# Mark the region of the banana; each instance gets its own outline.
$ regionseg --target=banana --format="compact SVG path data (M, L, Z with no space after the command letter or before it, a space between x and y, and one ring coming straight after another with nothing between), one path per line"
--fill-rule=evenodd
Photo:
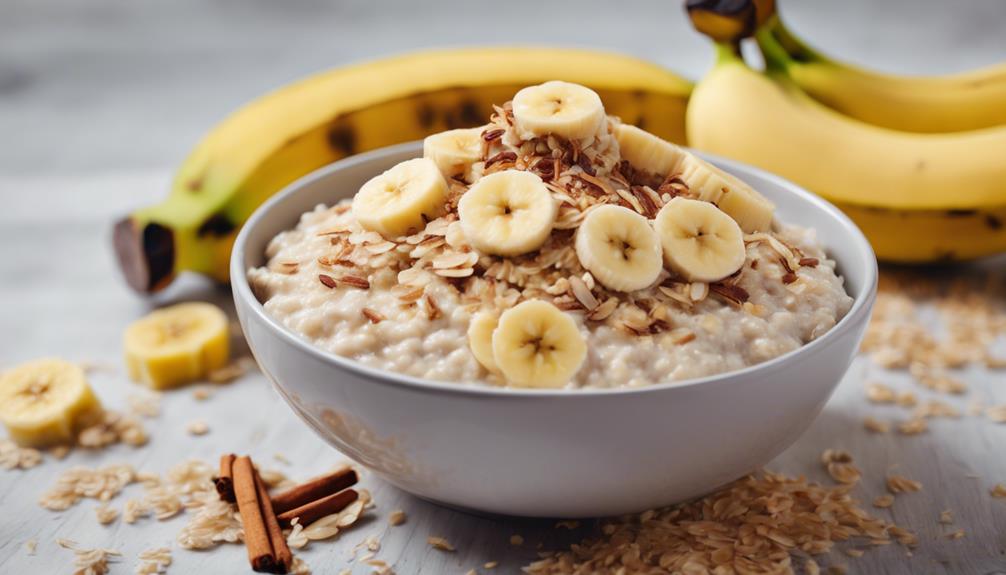
M526 141L538 137L554 135L569 139L583 139L595 135L604 124L606 115L600 96L592 90L582 85L559 81L550 81L539 85L522 88L514 96L512 102L515 127L519 138Z
M448 190L447 184L437 165L432 159L417 158L401 162L366 182L353 198L352 207L353 216L363 228L377 232L387 238L394 238L421 230L427 222L437 218L444 213Z
M483 311L477 313L471 318L467 332L470 350L478 362L490 372L497 372L499 369L494 359L492 343L492 336L498 324L499 316L495 312Z
M483 141L481 137L484 127L450 130L427 136L423 142L423 156L434 161L445 178L460 176L471 182L471 167L473 163L480 161Z
M627 161L635 168L664 177L680 172L681 164L689 154L686 150L651 133L632 125L621 123L616 126L614 132L618 144L622 159Z
M741 229L733 219L712 204L704 201L677 197L666 204L657 215L654 224L661 241L664 259L669 267L687 280L697 282L715 282L733 274L743 265L746 259L746 252Z
M646 288L655 282L663 267L660 239L645 217L625 207L612 205L604 205L591 210L582 222L576 233L575 251L581 264L604 286L615 291L629 292Z
M102 408L86 379L83 370L77 365L59 359L41 359L19 365L0 376L0 420L6 427L11 438L22 447L44 447L60 444L73 443L79 430L100 421Z
M747 234L767 230L771 224L774 212L774 205L744 182L678 146L631 125L622 124L615 127L615 134L623 158L636 168L665 177L678 177L699 199L713 203L737 221Z
M160 204L141 209L116 224L114 234L118 262L130 286L145 294L165 288L180 271L196 271L223 282L228 281L228 258L236 231L262 201L305 174L345 156L397 143L419 139L441 130L479 126L493 105L509 100L520 87L555 79L582 84L598 92L609 112L676 142L684 142L684 110L692 84L655 64L616 54L574 49L495 47L415 53L327 71L285 86L244 106L211 130L178 169L168 198Z
M797 85L815 99L842 113L865 122L895 130L925 133L938 133L974 130L1006 124L1006 62L967 72L943 76L913 77L880 74L835 61L812 49L792 34L776 15L755 36L767 62L783 68Z
M773 218L774 210L773 204L740 179L728 173L692 154L688 154L681 165L681 172L678 176L700 200L706 201L714 204L734 219L745 233L752 233L769 229Z
M521 387L554 388L563 386L575 375L585 360L587 349L586 342L575 321L552 304L538 300L528 300L503 312L492 335L493 359L510 385Z
M209 373L226 365L229 357L229 333L227 317L221 309L209 303L190 302L159 309L136 321L127 328L124 334L124 347L127 368L131 379L157 389L171 388L206 377Z
M980 257L1006 250L1006 231L999 216L1006 208L1006 164L1000 159L1006 147L1006 126L946 134L920 134L880 128L839 114L807 96L776 68L765 75L749 69L731 48L719 47L718 63L694 91L687 118L690 142L697 148L741 160L787 177L847 209L871 239L878 237L877 217L891 216L885 234L915 232L921 235L903 240L919 242L919 249L902 249L903 242L879 241L873 244L879 258L889 261L913 262ZM984 223L961 238L941 231L964 213ZM901 214L914 221L934 221L942 213L946 226L899 229ZM868 210L874 210L868 226L863 214Z
M545 184L539 176L530 172L514 170L505 170L482 177L462 195L457 207L460 223L465 236L474 247L483 253L504 256L516 256L536 250L547 240L552 230L558 208Z

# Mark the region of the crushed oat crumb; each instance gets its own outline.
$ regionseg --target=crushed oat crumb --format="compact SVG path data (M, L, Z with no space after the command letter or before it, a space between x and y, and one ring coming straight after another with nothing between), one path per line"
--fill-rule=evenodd
M523 545L524 541L523 535L515 534L510 536L509 541L512 546L519 546Z
M407 516L404 510L398 509L393 511L389 515L389 524L393 526L399 526L406 522Z
M21 447L11 440L6 438L0 440L0 466L7 470L18 469L29 469L39 465L42 461L42 456L39 450L32 448Z
M877 508L889 508L893 506L895 499L893 495L889 494L884 494L876 497L873 501L873 506Z
M443 551L449 552L453 552L456 550L451 544L448 540L442 537L434 536L430 536L427 540L428 544L434 548Z
M208 424L204 421L200 420L190 421L186 426L186 430L190 435L199 436L205 435L209 432L209 428Z
M827 449L821 454L821 461L832 478L836 481L846 484L854 484L859 481L862 475L860 470L854 465L852 455L843 450Z
M135 575L159 575L166 572L167 568L172 562L172 558L170 549L166 547L161 547L142 551L139 555L141 562L137 567L135 571Z
M485 563L484 562L483 568L490 570L495 568L499 565L499 561L490 561Z
M119 511L109 506L108 504L103 502L96 507L95 510L96 518L101 525L108 525L115 521L119 515Z
M212 397L212 391L205 387L198 387L192 390L192 397L198 401L203 401L207 400Z
M961 539L965 537L965 529L958 529L951 533L947 534L947 538L953 540L957 540Z
M897 425L899 433L903 435L916 435L924 433L928 430L928 423L926 419L919 417L915 417L913 418L902 422Z
M993 498L1006 498L1006 484L998 483L992 488L990 492Z
M954 522L951 510L945 510L940 513L939 520L940 524L953 524Z
M24 545L29 556L30 555L35 555L37 549L38 543L38 539L33 538L25 541Z
M161 406L161 394L156 392L146 392L142 394L131 394L126 398L131 412L135 415L147 418L152 418L156 417L160 414Z
M886 484L887 488L892 494L896 494L908 492L916 492L921 491L922 487L921 482L898 475L889 475L886 479Z
M882 383L869 383L866 388L866 392L868 400L874 403L894 403L897 397L894 389Z
M888 433L890 430L890 424L886 422L883 422L873 417L868 416L864 418L863 424L865 429L874 433Z

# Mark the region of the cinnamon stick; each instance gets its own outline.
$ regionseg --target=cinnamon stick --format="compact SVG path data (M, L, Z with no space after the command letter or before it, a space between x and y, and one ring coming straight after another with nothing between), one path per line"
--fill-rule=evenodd
M264 482L256 471L255 476L258 500L275 558L276 564L276 573L286 573L290 570L293 560L292 552L287 544L277 517L273 510Z
M294 518L299 518L299 524L306 526L321 518L341 511L358 499L358 493L351 488L346 490L324 497L278 515L279 524L288 526Z
M244 530L244 538L250 562L254 571L261 572L278 572L278 566L270 538L262 512L257 485L256 472L249 457L242 456L236 458L233 465L233 484L235 497L241 517Z
M358 479L356 472L352 468L346 467L296 486L272 498L272 506L275 513L280 514L307 504L343 490L357 483Z
M235 499L233 484L233 465L236 458L235 454L227 454L220 457L220 468L218 476L214 480L216 490L223 501L234 503Z

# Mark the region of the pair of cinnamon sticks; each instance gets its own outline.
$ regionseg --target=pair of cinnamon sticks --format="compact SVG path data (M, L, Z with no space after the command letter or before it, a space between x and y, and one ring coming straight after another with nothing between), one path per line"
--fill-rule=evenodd
M246 546L253 571L286 574L292 565L292 555L281 529L289 525L296 517L300 524L306 526L320 518L341 511L359 497L357 491L347 488L359 481L354 469L344 468L296 486L270 499L263 482L249 457L227 454L221 457L219 476L213 481L222 500L237 504L244 528Z

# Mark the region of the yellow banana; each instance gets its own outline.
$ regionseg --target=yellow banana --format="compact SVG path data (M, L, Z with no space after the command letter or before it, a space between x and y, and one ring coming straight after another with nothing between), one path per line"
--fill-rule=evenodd
M891 261L929 261L943 259L968 259L1006 250L1006 230L1003 225L1006 208L1006 164L1001 159L1006 146L1006 126L946 134L919 134L880 128L840 114L808 97L778 69L761 74L748 68L732 47L719 46L717 66L696 86L686 114L688 139L694 147L748 162L789 178L845 208L872 240L879 258Z
M227 281L227 260L236 231L255 208L275 192L306 173L351 154L424 137L440 130L475 126L483 120L494 103L501 104L525 86L558 78L586 85L599 92L608 111L674 142L684 142L684 111L692 84L657 65L622 55L571 49L499 47L418 53L327 71L284 87L245 106L216 126L196 147L177 172L169 197L163 203L135 212L115 226L115 246L121 266L130 285L141 292L152 292L167 286L178 271L189 270L206 274L220 281Z
M790 33L776 15L756 35L759 46L767 58L786 68L788 74L799 87L819 101L846 115L887 128L912 132L935 133L971 130L1006 124L1006 63L957 74L941 76L899 76L876 73L833 60L814 50Z

